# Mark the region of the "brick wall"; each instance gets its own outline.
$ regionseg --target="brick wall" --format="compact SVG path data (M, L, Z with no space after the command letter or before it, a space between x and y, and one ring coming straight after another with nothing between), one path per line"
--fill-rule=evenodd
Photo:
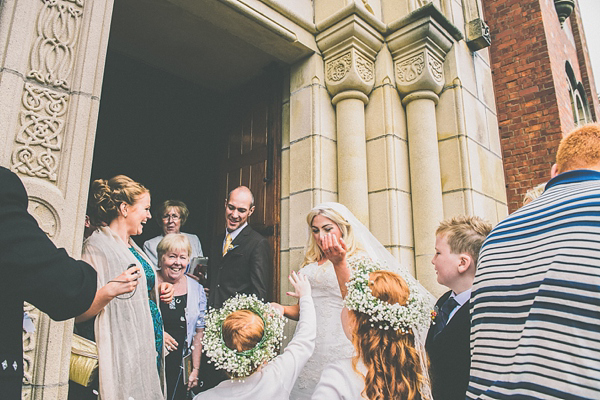
M528 189L549 179L549 172L555 156L555 151L562 136L558 105L547 40L539 0L487 0L483 2L485 20L489 24L492 37L492 44L490 54L497 108L504 167L509 213L521 206L523 196Z

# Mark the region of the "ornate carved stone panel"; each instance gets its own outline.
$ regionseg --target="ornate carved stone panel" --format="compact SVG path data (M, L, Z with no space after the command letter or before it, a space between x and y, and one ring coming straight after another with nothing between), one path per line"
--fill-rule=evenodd
M374 63L356 49L352 49L339 56L327 61L325 65L327 87L332 92L337 93L344 90L354 90L358 89L366 93L370 91L374 82Z
M37 16L34 39L30 53L29 68L26 75L29 81L24 84L21 110L19 114L19 129L16 135L11 158L11 170L24 175L44 179L56 183L65 131L66 115L71 94L58 91L70 89L79 35L83 18L83 9L85 0L40 0L43 4Z
M443 63L438 60L432 57L430 57L428 61L429 70L434 79L435 80L443 84L444 80L443 71Z
M357 71L360 77L366 82L372 82L374 78L374 64L372 61L368 60L361 56L357 54L356 61L356 65Z
M398 89L402 94L407 94L415 90L431 90L438 93L444 83L443 62L425 47L422 51L401 58L395 62L396 82Z
M57 172L65 125L65 114L68 108L69 95L33 85L29 83L25 83L18 131L15 140L15 146L12 154L11 169L25 175L56 181L57 177Z
M397 63L396 68L396 75L397 81L403 84L408 84L413 82L417 80L421 75L425 66L424 53L421 53L402 62Z
M344 78L350 70L352 62L352 57L351 52L349 52L327 63L326 67L327 79L333 82L338 82L344 79Z
M23 353L24 371L23 384L33 384L34 364L36 341L36 333L34 332L29 333L25 332L23 334ZM24 310L29 316L33 322L34 326L38 326L39 314L39 310L28 303L24 303ZM24 391L24 395L29 391Z
M69 90L71 77L75 62L75 50L82 20L84 0L42 0L44 4L38 16L36 38L32 47L30 55L30 69L26 77L32 78L41 83Z

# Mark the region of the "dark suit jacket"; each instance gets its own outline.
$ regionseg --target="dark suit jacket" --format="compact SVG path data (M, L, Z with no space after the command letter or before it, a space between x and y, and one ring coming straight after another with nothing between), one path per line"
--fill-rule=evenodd
M470 364L470 303L467 302L457 311L443 330L434 338L432 326L426 340L426 349L430 359L430 375L434 400L453 400L457 399L464 400L469 380ZM452 292L448 291L437 301L436 305L439 309Z
M24 186L17 176L5 168L0 167L0 268L2 287L0 294L0 398L5 399L20 399L23 370L22 351L23 301L29 302L56 320L64 320L79 315L88 309L95 296L97 282L96 271L83 261L77 261L69 257L64 249L57 249L47 236L39 227L36 221L27 211L28 199ZM8 368L2 368L5 361Z
M213 308L219 308L228 299L237 293L256 294L259 299L267 299L267 291L269 279L271 272L271 263L268 240L247 225L236 237L232 243L233 248L223 258L222 251L225 234L220 235L214 239L211 249L211 254L208 265L208 281L210 290L208 305Z

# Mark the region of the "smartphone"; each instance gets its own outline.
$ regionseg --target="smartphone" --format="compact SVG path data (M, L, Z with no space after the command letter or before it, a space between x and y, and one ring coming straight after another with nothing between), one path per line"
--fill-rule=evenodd
M137 267L137 264L133 263L132 263L127 267L127 271L128 270L132 268ZM134 279L137 280L138 278ZM139 275L137 276L139 277Z
M190 271L193 273L198 265L206 266L208 262L208 257L194 257L190 262L189 272Z

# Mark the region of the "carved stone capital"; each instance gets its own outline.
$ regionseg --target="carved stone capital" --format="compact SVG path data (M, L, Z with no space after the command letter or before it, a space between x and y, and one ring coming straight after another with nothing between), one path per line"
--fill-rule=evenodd
M404 96L418 90L427 90L439 94L444 86L445 81L443 67L444 60L455 40L460 40L462 35L431 3L403 19L390 24L390 28L396 30L387 37L387 43L393 58L397 90Z
M327 88L332 96L347 90L359 91L366 95L370 94L375 82L374 76L375 72L374 64L375 58L383 43L383 37L371 26L354 13L330 26L317 36L317 44L323 54L325 65L325 81Z

